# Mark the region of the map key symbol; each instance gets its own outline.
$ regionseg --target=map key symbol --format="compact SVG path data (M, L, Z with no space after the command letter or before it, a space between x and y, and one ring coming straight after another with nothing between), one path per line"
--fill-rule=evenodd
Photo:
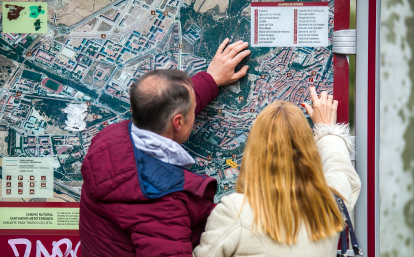
M30 187L34 187L34 182L30 182Z
M11 187L11 182L7 182L6 185L6 187Z
M23 180L23 175L19 175L18 178L18 180Z
M23 182L18 182L18 187L23 187Z
M11 194L11 189L6 189L6 194Z
M30 194L34 194L34 189L30 189Z
M18 194L23 194L23 189L18 189Z
M30 180L34 180L35 178L36 177L31 175L30 178Z
M6 180L11 180L11 175L7 175Z

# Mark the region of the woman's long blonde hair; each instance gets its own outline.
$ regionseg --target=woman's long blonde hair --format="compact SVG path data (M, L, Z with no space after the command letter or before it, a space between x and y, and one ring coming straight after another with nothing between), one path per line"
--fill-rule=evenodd
M239 180L237 184L237 192L243 193L250 203L254 216L254 225L259 232L265 230L275 241L290 245L296 242L301 224L305 224L310 239L314 241L320 239L336 235L344 226L343 218L332 193L338 194L335 190L329 188L323 174L321 160L314 140L312 131L305 117L298 107L288 102L278 101L265 108L257 118L252 128L244 151Z

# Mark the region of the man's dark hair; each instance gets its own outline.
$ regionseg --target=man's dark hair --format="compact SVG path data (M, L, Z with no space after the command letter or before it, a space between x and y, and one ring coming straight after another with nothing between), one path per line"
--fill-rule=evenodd
M132 118L134 125L139 128L151 131L159 134L163 133L171 119L177 114L183 114L185 118L191 109L191 101L189 89L193 87L191 78L184 72L177 70L165 70L161 69L149 72L142 76L138 81L133 83L130 88L130 99L132 110Z

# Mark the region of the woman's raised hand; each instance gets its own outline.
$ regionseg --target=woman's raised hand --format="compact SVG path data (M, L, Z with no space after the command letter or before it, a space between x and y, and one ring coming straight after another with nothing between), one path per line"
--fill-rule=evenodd
M318 98L315 87L311 86L310 88L311 98L313 103L313 107L306 103L301 104L306 110L310 116L314 123L318 123L325 124L330 126L336 123L338 101L334 100L332 95L327 95L327 92L325 91L322 92Z

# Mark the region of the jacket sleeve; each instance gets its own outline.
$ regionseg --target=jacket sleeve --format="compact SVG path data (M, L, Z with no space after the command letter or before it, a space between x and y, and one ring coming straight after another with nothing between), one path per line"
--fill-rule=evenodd
M227 195L221 199L221 203L215 207L208 218L205 231L201 237L200 245L196 247L193 253L195 257L208 257L212 256L217 257L224 257L233 256L239 243L242 232L241 220L240 218L236 219L238 212L231 199Z
M211 75L206 72L200 72L198 73L192 77L192 82L193 80L196 101L197 105L196 106L195 114L197 115L212 101L218 96L218 88L216 83L212 77Z
M361 181L351 162L350 154L353 150L353 143L349 134L349 129L347 125L337 125L330 126L322 124L316 124L314 130L315 138L318 150L320 154L323 167L323 171L328 185L338 191L345 199L345 203L349 211L352 211L358 198L361 187Z
M206 197L201 198L191 194L181 193L176 193L178 194L173 194L173 198L174 197L185 203L188 211L191 222L191 233L190 240L192 244L193 249L199 244L201 235L204 231L206 224L208 218L214 206L213 200Z
M118 222L121 228L130 235L131 241L135 248L135 256L140 257L144 256L147 257L172 256L187 257L192 257L192 245L190 240L191 232L191 222L188 212L184 203L175 199L169 195L156 200L150 201L146 204L142 203L136 204L121 204L118 213Z

